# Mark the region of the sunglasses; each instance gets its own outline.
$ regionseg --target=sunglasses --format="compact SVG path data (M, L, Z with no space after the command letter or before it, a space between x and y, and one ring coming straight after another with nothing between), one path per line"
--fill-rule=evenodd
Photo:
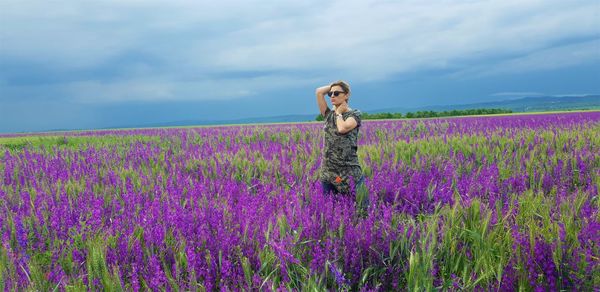
M340 95L338 94L345 93L344 91L331 91L326 94L330 97L332 96L332 95L336 97Z

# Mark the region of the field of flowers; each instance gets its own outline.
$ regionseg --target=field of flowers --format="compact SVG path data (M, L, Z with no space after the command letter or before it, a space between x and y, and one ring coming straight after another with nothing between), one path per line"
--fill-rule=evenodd
M29 136L0 136L0 290L222 290L482 290L571 290L588 291L600 288L600 112L363 122L358 153L364 171L370 204L363 212L351 198L323 196L317 173L321 161L322 123L301 124L78 132Z

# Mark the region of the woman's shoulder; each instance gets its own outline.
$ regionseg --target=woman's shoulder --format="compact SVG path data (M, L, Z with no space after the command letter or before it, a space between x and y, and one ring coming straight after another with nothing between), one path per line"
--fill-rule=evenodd
M361 115L361 111L357 109L354 109L350 108L347 112L347 116L345 116L345 118L352 117L356 120L357 124L357 127L360 127L362 123Z
M350 115L355 116L360 118L360 117L362 113L359 109L356 109L350 108L347 113L349 114L347 115Z

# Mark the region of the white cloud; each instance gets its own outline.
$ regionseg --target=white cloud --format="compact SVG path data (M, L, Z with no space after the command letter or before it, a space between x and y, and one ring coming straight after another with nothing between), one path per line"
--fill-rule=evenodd
M134 101L157 102L183 100L231 100L258 95L259 92L271 91L275 89L282 89L300 85L315 84L318 80L292 78L288 77L270 77L240 78L216 79L205 79L193 81L152 80L142 79L105 83L94 81L74 82L66 85L67 95L74 96L74 101L78 103L90 104L97 103L110 103L122 101Z
M466 74L500 74L532 68L549 69L597 60L599 21L597 17L599 1L552 1L530 0L480 1L358 1L218 1L95 1L65 1L61 3L46 1L21 1L0 2L0 58L18 58L58 68L58 72L66 70L84 70L105 65L124 52L142 52L158 59L161 65L153 70L134 71L124 80L75 80L56 86L73 98L86 102L111 102L131 100L214 99L242 98L289 86L316 85L339 77L366 82L422 70L447 69L461 72L458 76ZM226 78L228 72L256 72L280 72L260 77ZM595 41L563 45L575 39L595 39ZM499 63L492 71L480 64ZM296 72L310 72L298 81Z
M323 66L355 76L360 79L379 79L392 74L432 68L460 67L464 61L476 61L498 56L527 54L547 47L568 38L594 36L598 33L598 27L594 25L594 8L598 5L593 2L581 2L515 1L472 1L468 2L430 1L387 2L365 1L345 1L336 3L319 13L308 13L295 19L271 20L223 37L224 43L234 43L231 48L225 47L219 51L212 64L229 68L317 68Z

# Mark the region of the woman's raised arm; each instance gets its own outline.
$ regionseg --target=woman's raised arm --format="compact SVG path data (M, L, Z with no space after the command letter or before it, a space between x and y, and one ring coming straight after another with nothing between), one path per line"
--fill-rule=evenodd
M329 109L325 99L325 96L329 91L331 87L330 85L325 85L327 86L323 86L316 89L316 93L317 103L321 114L324 118L328 109Z

